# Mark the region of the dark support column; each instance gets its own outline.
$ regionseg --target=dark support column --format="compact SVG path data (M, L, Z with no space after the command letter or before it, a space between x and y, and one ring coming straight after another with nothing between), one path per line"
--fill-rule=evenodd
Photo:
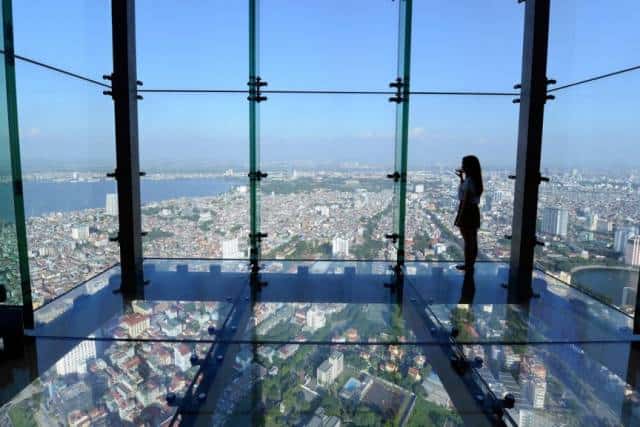
M115 112L115 129L117 165L114 173L117 183L119 210L119 231L117 237L120 247L122 278L121 290L125 293L137 293L143 289L143 261L140 199L140 181L138 136L137 87L135 29L135 0L112 0L113 73L111 78Z
M531 285L536 239L536 224L538 192L541 177L540 172L544 108L547 97L547 78L546 74L549 22L550 0L525 0L525 15L521 91L520 106L514 209L513 215L508 299L511 304L528 300L533 294Z
M11 170L11 180L13 184L13 207L16 231L18 263L22 297L22 321L2 322L5 330L7 326L22 335L22 328L30 329L34 327L34 317L28 256L27 237L25 218L20 149L19 142L19 134L15 72L15 59L13 31L12 0L2 0L2 20L4 59L4 80L6 95L6 117L8 129L8 140ZM14 318L15 313L10 310L6 315L10 318Z
M634 315L634 334L640 334L640 298L638 295L638 291L636 294L636 299ZM638 286L636 290L640 289L640 275L639 278Z

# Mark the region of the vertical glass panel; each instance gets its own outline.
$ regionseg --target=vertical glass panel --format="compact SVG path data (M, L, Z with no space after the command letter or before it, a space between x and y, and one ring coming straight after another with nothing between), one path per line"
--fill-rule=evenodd
M102 75L112 71L111 2L106 0L87 1L79 0L67 0L60 2L53 2L46 0L37 0L33 1L13 1L15 53L22 56L76 73L99 81Z
M463 245L458 228L453 225L457 211L459 178L455 175L455 169L460 168L462 156L473 154L479 158L483 171L484 192L480 200L481 226L478 236L479 259L509 259L510 242L504 236L510 234L513 205L513 183L507 176L515 172L518 108L511 101L511 97L499 96L439 96L413 95L411 101L411 112L409 136L409 167L407 201L406 236L406 259L426 260L463 260Z
M14 201L14 183L12 171L12 162L10 144L9 118L7 102L7 86L4 62L5 58L3 53L0 57L0 102L0 242L2 242L0 246L0 303L15 305L22 305L21 283L19 267L18 241L16 229L16 215Z
M548 69L549 78L557 79L559 85L566 84L638 65L638 57L640 57L640 47L637 42L640 38L640 28L637 24L640 19L640 4L634 0L618 0L614 3L605 5L598 2L585 2L578 0L567 0L559 2L551 2Z
M413 1L414 17L412 52L412 91L436 90L441 91L488 91L511 92L513 86L520 78L524 12L524 4L499 0L488 0L480 2L473 0L452 1L439 0L435 1Z
M640 126L633 112L640 107L637 96L640 85L640 73L635 72L555 92L556 100L547 102L542 160L542 174L550 178L550 182L541 184L538 206L538 238L546 243L536 251L536 261L546 271L632 314L635 306L640 260L640 221L637 165L635 161Z
M547 272L633 315L636 299L638 279L640 232L638 167L634 159L639 154L637 144L640 128L634 112L640 107L640 71L636 70L552 92L556 99L546 103L541 171L551 182L541 184L538 205L538 239L544 241L545 246L536 250L536 261ZM636 24L640 13L640 5L633 1L622 1L608 7L569 1L553 3L551 8L549 44L548 76L557 80L560 86L637 65L639 47L629 40L638 40L640 30Z
M119 261L119 249L116 243L110 243L108 237L117 231L117 204L111 204L116 191L114 180L105 178L106 173L114 170L115 160L112 99L102 95L102 87L76 79L18 60L16 72L24 185L24 194L33 300L36 307L70 289L81 282Z
M245 94L159 94L147 93L139 105L140 145L141 167L147 174L141 181L143 228L149 234L143 239L145 257L225 258L230 259L247 258L249 232L248 151L247 101Z
M261 8L261 67L262 77L269 82L269 89L324 90L389 90L388 84L395 76L398 13L398 2L357 0L347 2L336 0L317 2L292 2L285 0L263 0Z
M385 178L393 170L394 104L387 101L387 95L288 95L270 95L268 101L262 105L262 168L270 174L262 184L262 231L269 235L263 243L263 257L268 258L395 259L395 251L384 236L393 232L392 210L393 180Z
M137 0L136 5L136 28L138 77L145 83L145 88L246 89L248 61L247 49L248 43L248 1L225 2L220 0L184 2L173 0Z

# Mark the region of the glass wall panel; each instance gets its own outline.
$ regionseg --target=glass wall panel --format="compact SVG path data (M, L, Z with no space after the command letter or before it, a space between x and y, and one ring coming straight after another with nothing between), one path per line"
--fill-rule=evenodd
M509 96L442 96L412 95L409 140L409 173L408 177L406 233L407 237L406 249L407 259L424 260L463 260L463 246L458 228L453 225L457 211L459 178L455 175L455 169L460 168L462 156L473 154L479 158L483 169L484 192L480 202L481 226L478 236L479 248L479 259L509 259L510 243L505 237L511 229L514 190L513 181L508 179L508 175L514 173L516 156L518 109Z
M14 182L12 170L12 164L9 114L7 100L7 86L4 62L5 58L3 53L0 57L0 107L0 242L0 304L22 305L21 281L19 265L18 240L16 226L16 214L14 202Z
M524 12L524 4L499 0L487 0L480 2L473 0L454 1L439 0L435 1L413 1L414 17L412 52L412 91L482 91L513 92L512 87L520 78Z
M604 8L570 2L552 5L550 34L548 76L558 81L559 90L552 92L556 99L546 103L541 172L550 178L550 182L541 184L538 206L538 237L546 246L537 249L536 260L539 266L562 280L572 284L632 314L635 306L640 260L640 203L638 169L635 159L639 155L637 144L640 126L634 113L639 108L640 72L635 71L565 88L561 86L592 77L597 73L608 73L629 65L638 57L637 46L632 47L623 41L640 36L636 19L640 11L639 5L632 1Z
M112 69L111 2L106 0L85 1L81 0L67 0L60 2L53 2L46 0L36 0L32 1L13 1L15 54L100 81L102 75L110 73Z
M214 258L237 259L247 257L249 232L248 151L247 101L245 94L166 94L146 93L139 106L141 169L147 173L141 182L143 229L149 233L143 240L145 257L161 257Z
M113 106L111 98L102 95L102 87L18 60L16 64L17 84L24 186L25 210L34 308L70 289L81 282L119 261L119 249L116 243L110 243L108 237L117 231L117 202L115 181L104 176L115 169Z
M136 33L138 78L144 82L144 88L163 89L246 89L248 61L248 1L225 2L220 0L183 2L174 0L137 0L136 5Z
M384 236L393 232L392 202L393 196L393 180L386 178L386 174L392 173L394 156L394 112L396 104L387 102L387 95L312 95L270 94L268 100L262 105L261 168L270 175L262 183L262 232L269 234L261 247L264 258L395 259L395 249Z
M357 0L347 2L336 0L317 2L292 2L285 0L263 0L261 4L261 77L270 84L268 89L288 90L378 90L389 91L388 83L396 78L396 62L398 14L398 2Z

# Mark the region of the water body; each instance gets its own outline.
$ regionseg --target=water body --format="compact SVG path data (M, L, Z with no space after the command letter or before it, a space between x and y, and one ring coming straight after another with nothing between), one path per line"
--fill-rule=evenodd
M621 304L623 288L628 287L637 288L638 280L638 272L636 271L614 269L602 268L590 268L577 271L572 274L572 283L578 283L588 288L597 294L609 297L615 306Z
M116 185L112 180L94 182L48 182L24 181L25 215L29 217L38 216L53 212L66 212L105 207L107 193L116 193ZM183 197L202 197L219 195L245 183L239 180L215 178L205 179L141 180L141 194L142 204ZM0 218L11 218L13 213L13 207L5 203L0 203ZM0 200L9 200L11 189L10 185L1 185L0 190Z

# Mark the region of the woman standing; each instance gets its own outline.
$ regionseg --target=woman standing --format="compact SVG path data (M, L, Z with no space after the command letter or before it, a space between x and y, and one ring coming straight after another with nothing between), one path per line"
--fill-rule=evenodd
M456 174L460 178L460 182L458 192L459 205L458 210L454 224L459 228L464 241L464 264L457 265L456 268L469 272L473 272L478 252L477 237L478 230L480 226L480 213L479 209L480 197L483 191L483 186L480 162L476 156L471 155L463 157L461 168L456 170Z

